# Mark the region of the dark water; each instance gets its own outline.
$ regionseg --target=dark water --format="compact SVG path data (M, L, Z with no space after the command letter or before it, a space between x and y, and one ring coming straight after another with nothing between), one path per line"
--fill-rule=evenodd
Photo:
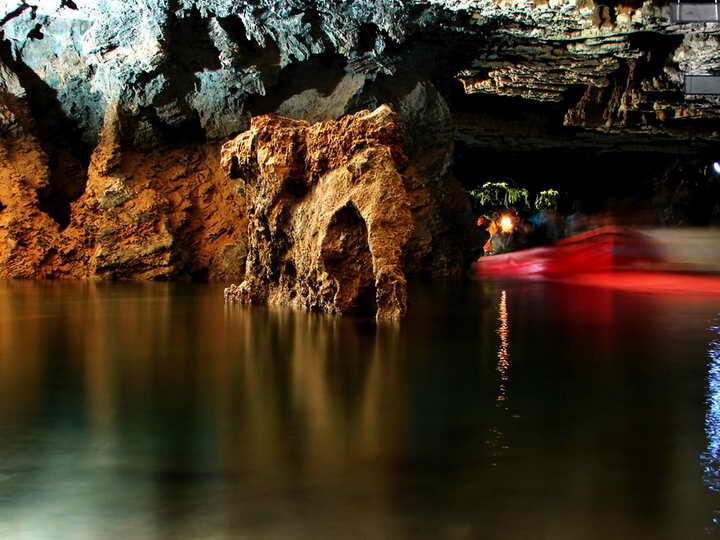
M223 306L221 289L205 286L0 283L0 539L444 538L574 539L707 538L719 535L713 524L720 499L713 491L720 465L720 364L717 299L642 294L536 283L477 283L414 287L410 318L399 326L378 328L367 322L274 310Z

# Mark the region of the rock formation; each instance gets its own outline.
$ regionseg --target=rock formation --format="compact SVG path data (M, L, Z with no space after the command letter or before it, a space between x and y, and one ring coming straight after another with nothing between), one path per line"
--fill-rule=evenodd
M202 279L237 281L249 270L240 294L248 299L283 301L318 309L343 312L368 308L371 296L382 317L403 313L404 275L461 276L475 252L469 203L453 167L461 148L470 156L466 184L480 179L484 172L530 148L539 153L585 149L711 155L720 135L718 97L682 95L683 73L720 74L718 24L672 24L666 1L527 0L144 0L9 0L0 4L0 273L1 278ZM367 112L386 104L393 110L369 117ZM322 189L330 178L348 190ZM221 164L220 147L233 137ZM396 254L386 250L394 234ZM395 185L380 198L378 189ZM376 135L362 135L361 125Z
M361 112L338 121L313 124L274 116L254 118L250 129L223 147L222 162L229 175L240 180L245 190L249 220L249 242L245 282L228 290L229 297L245 302L286 304L333 313L371 312L381 319L398 318L406 311L406 282L402 258L413 228L410 199L402 173L406 161L397 117L386 105L372 112Z
M530 0L263 0L256 2L221 0L151 0L135 4L120 0L11 0L4 3L0 15L7 52L4 59L36 101L40 94L53 94L60 113L72 118L84 140L93 143L102 129L106 109L119 105L131 128L127 136L136 144L153 145L177 129L217 139L243 131L248 125L247 112L310 116L322 121L356 109L366 83L397 75L408 67L426 77L457 78L468 92L565 103L567 125L604 130L631 130L643 133L689 133L679 119L717 118L717 98L697 96L688 102L680 92L683 73L716 73L720 67L717 24L671 24L669 3L660 1ZM321 57L341 59L344 65L312 80ZM304 78L301 88L292 82Z
M0 278L96 278L171 279L186 276L228 280L242 275L245 253L244 216L241 206L242 198L220 170L218 147L205 145L150 151L121 150L117 141L119 128L112 116L90 161L82 195L70 205L67 224L57 221L43 204L43 193L53 189L49 160L33 132L32 122L22 104L11 98L0 106L5 123L0 150Z
M3 93L0 97L0 123L2 142L0 146L0 277L28 278L49 277L50 273L46 268L49 260L55 256L59 229L58 223L40 209L40 194L49 188L50 176L48 164L48 157L33 134L33 122L27 107L16 97Z
M123 150L120 145L120 127L110 118L90 161L87 184L83 195L73 206L72 220L67 234L77 237L85 248L82 260L83 270L87 275L100 278L168 279L189 276L219 280L235 278L242 274L246 244L243 226L242 197L233 184L229 182L220 169L218 147L210 145L199 145L151 151Z

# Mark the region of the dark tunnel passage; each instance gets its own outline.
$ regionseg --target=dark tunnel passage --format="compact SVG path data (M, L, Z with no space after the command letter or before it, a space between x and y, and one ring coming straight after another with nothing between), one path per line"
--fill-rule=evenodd
M720 159L720 146L712 142L712 137L680 138L638 133L612 133L566 126L563 121L568 104L579 99L576 91L568 92L561 103L543 103L483 95L466 95L455 82L438 83L455 120L456 139L452 165L454 174L468 191L488 182L505 182L528 190L532 196L542 190L555 189L561 193L559 211L566 214L579 209L588 213L614 213L633 223L649 226L720 226L720 164L716 171L713 164ZM698 125L698 134L711 133L719 127L715 120Z
M528 189L531 195L547 189L556 189L562 194L560 211L581 210L588 213L619 212L637 222L648 225L675 225L720 226L720 176L715 170L713 157L710 153L684 155L670 152L634 151L622 151L610 149L563 149L541 150L533 149L504 151L492 148L481 148L458 141L454 157L454 173L467 189L473 189L487 182L504 182Z

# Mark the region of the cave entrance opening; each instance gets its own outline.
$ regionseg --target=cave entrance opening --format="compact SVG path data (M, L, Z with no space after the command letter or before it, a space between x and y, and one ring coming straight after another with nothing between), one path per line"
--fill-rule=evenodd
M363 315L374 315L377 311L375 282L372 257L369 245L367 225L357 208L352 202L349 202L333 215L324 238L322 248L322 259L326 270L337 286L336 303L342 312Z

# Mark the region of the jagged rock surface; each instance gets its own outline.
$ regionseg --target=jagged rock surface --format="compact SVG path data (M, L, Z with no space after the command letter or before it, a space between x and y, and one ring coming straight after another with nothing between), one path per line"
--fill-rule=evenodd
M0 277L30 278L50 277L51 273L47 267L54 254L59 226L53 219L40 209L39 193L48 188L50 175L47 155L34 135L32 119L26 106L12 95L0 94L0 124L2 144L0 144Z
M0 3L0 277L81 277L166 279L194 276L220 280L240 278L249 248L251 280L262 274L256 262L265 256L284 257L284 237L258 238L257 222L248 239L245 210L263 201L325 218L312 225L325 234L368 219L356 201L333 221L323 198L299 203L294 189L338 172L309 170L274 195L243 192L244 187L228 180L220 164L219 145L249 128L252 116L276 113L299 120L262 120L285 135L337 129L303 123L331 121L388 103L398 116L392 122L404 140L375 145L392 149L393 157L370 167L378 180L394 173L402 177L400 196L408 207L413 223L398 240L404 274L461 275L474 247L468 200L451 171L456 142L482 149L631 148L693 151L710 148L720 137L718 98L682 96L682 72L720 74L720 25L671 25L665 2L570 0L102 0L6 0ZM340 269L353 285L320 298L317 286L300 304L339 312L354 308L369 287L368 276ZM365 241L356 226L352 235L328 244L326 253L347 252L360 267L369 268L367 251L350 249ZM275 284L275 276L264 276L254 290L267 297L289 295L294 286ZM355 148L338 148L326 136L327 154L343 167L360 158ZM400 285L395 293L387 292L389 315L404 310ZM301 262L307 273L334 263L316 259ZM481 110L472 106L484 95L496 100ZM238 154L264 163L262 156L238 148ZM556 126L543 118L550 111L560 112ZM482 174L483 153L477 152L478 181ZM374 265L371 285L381 291ZM294 217L267 216L283 224ZM260 127L257 120L243 140ZM255 182L245 169L243 182ZM297 158L296 148L282 159ZM388 282L403 283L394 273Z
M216 146L201 146L143 152L122 150L118 144L118 125L109 123L89 164L84 193L69 207L69 221L64 226L50 216L43 204L42 193L48 189L51 178L48 158L37 138L28 112L21 101L6 97L0 104L3 132L0 138L0 278L93 278L168 279L197 276L202 278L229 280L242 276L245 253L244 217L241 196L234 185L228 182L219 165L219 152Z
M101 144L93 153L85 194L74 204L72 221L66 234L80 238L80 245L92 247L84 251L80 271L91 277L111 279L173 279L187 277L216 280L234 279L242 275L246 242L243 227L242 198L233 184L227 181L219 165L218 148L205 146L147 152L123 151L111 142Z
M687 101L681 93L682 73L716 73L720 68L718 24L672 25L669 6L665 2L570 0L352 0L263 0L256 2L221 0L152 0L140 3L121 0L6 0L2 4L3 35L7 49L4 69L20 73L20 85L8 87L9 93L54 93L60 112L73 120L85 141L94 142L102 128L106 110L119 104L119 114L133 121L127 137L135 144L152 144L179 130L218 139L241 131L248 126L248 112L277 112L315 120L331 119L356 109L364 82L393 76L408 66L427 75L459 78L468 93L483 93L545 101L567 101L566 125L605 130L631 130L643 133L669 133L688 136L688 128L679 119L718 118L717 98L697 97ZM262 96L283 95L288 87L285 73L324 54L344 58L348 75L342 85L313 94L320 82L281 97L271 110L257 110ZM567 97L579 89L586 89L582 97ZM438 54L427 53L430 44Z
M245 282L228 290L229 297L243 302L285 304L333 313L371 311L381 320L401 317L406 311L406 282L402 259L413 228L410 199L402 173L406 159L402 149L402 138L397 116L384 106L371 113L366 111L337 121L314 124L275 116L254 118L250 130L223 146L222 161L229 175L240 179L245 187L249 222L249 242Z

